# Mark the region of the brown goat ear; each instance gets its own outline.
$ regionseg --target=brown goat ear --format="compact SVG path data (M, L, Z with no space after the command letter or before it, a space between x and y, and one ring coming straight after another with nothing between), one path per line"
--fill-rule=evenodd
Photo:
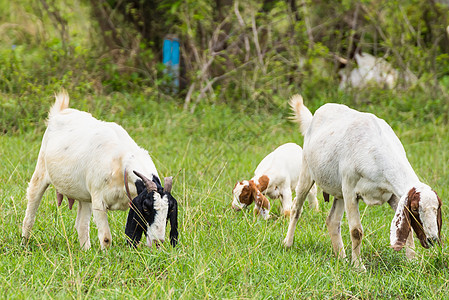
M408 195L403 195L400 200L397 207L394 218L393 218L390 229L390 244L393 249L397 251L401 250L404 246L411 230L410 219L410 213L409 200Z
M416 234L421 244L425 248L429 248L425 232L424 233L422 222L419 215L419 209L421 197L419 192L416 192L416 188L412 188L408 194L408 201L409 213L410 223L413 230Z
M242 203L246 205L249 205L253 203L255 199L256 192L256 188L254 182L251 180L250 180L248 185L246 185L243 187L239 196L239 200L241 204Z
M249 183L249 187L251 195L252 201L255 201L256 197L257 191L258 190L256 185L253 180L250 180Z
M269 181L270 181L268 176L265 175L261 175L263 176L259 177L258 182L257 189L261 192L265 191L268 187Z

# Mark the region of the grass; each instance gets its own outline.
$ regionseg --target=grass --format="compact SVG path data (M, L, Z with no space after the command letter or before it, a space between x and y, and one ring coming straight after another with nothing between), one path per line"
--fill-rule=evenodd
M443 225L443 248L423 249L417 240L417 260L406 261L403 251L398 253L389 248L389 226L394 213L387 206L367 207L362 203L360 207L365 234L361 256L367 268L367 273L357 273L347 261L339 261L333 255L325 223L330 204L320 200L320 212L314 212L306 207L297 227L294 246L288 251L280 245L287 231L288 219L279 215L279 201L274 201L273 218L265 222L254 217L251 210L237 213L231 210L231 189L237 180L251 177L253 171L263 157L282 143L291 142L303 143L299 130L287 120L288 110L272 111L232 108L221 105L200 106L194 114L189 114L173 103L123 95L118 110L95 110L95 101L91 107L95 116L120 123L140 145L150 152L161 176L175 175L173 193L179 202L180 242L174 250L167 242L161 250L142 247L135 250L126 247L124 231L127 212L109 212L109 221L113 237L113 246L107 251L100 251L94 222L91 227L92 250L81 252L74 227L76 208L69 210L67 204L57 207L54 187L50 187L44 195L28 246L21 246L21 226L26 206L26 187L34 169L44 128L44 120L34 128L25 132L0 136L0 198L0 294L2 298L173 298L177 299L220 298L244 299L248 298L383 299L388 298L403 299L407 298L438 299L449 298L449 281L447 239L447 225ZM388 121L401 139L417 174L437 191L445 204L448 194L448 125L419 120L419 113L407 114L390 108L388 113L367 104L358 106L362 110L374 112ZM345 217L342 230L346 251L350 257L350 239ZM73 98L71 106L77 108L82 99ZM446 204L443 209L443 223L448 212ZM319 106L311 103L312 110Z

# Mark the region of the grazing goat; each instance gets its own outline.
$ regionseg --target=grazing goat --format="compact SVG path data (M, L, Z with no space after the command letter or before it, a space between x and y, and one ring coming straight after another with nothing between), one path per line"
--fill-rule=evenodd
M86 250L90 248L89 225L92 213L98 230L98 236L102 250L111 245L112 239L107 217L107 210L126 210L131 206L125 231L133 246L139 242L143 231L147 236L147 244L164 241L167 218L171 223L170 239L173 247L176 243L178 234L177 229L177 202L171 195L171 179L166 180L164 191L161 186L156 168L148 152L138 146L123 128L115 123L97 120L88 113L69 108L69 98L66 92L57 94L55 103L50 110L47 129L44 134L35 170L27 190L28 203L22 229L22 235L25 243L29 238L31 229L34 224L36 213L46 188L51 184L57 189L58 206L61 202L64 194L69 200L70 209L75 198L78 202L78 211L75 224L81 247ZM129 188L128 181L136 183ZM136 198L130 203L131 195Z
M292 190L296 188L299 178L299 173L302 162L302 150L300 146L294 143L288 143L280 146L264 158L257 167L251 180L245 180L237 182L233 190L233 198L232 207L236 210L242 209L255 202L255 211L265 219L269 218L270 203L265 196L266 195L273 199L281 198L283 215L290 215L292 200ZM314 185L308 196L310 206L318 211L318 202L316 198L316 186Z
M367 53L355 53L354 59L355 58L358 67L353 69L349 72L343 68L339 73L341 80L339 87L340 89L344 89L348 87L361 88L371 85L389 88L390 89L394 88L398 83L398 79L402 76L405 83L414 84L417 80L416 76L407 68L404 72L400 72L396 69L388 62L385 59L376 57Z
M387 123L372 114L359 112L340 104L326 104L319 108L313 116L304 104L301 96L295 94L290 103L304 138L303 161L299 183L296 190L297 195L293 207L289 226L284 245L290 247L293 243L294 233L304 200L311 186L316 182L325 192L334 196L333 204L326 222L335 254L340 258L345 258L345 253L340 231L341 221L344 211L346 211L352 243L352 262L356 268L365 270L360 257L361 244L363 233L358 206L358 202L361 198L367 205L381 205L387 201L395 212L390 229L390 241L394 250L401 250L407 243L406 254L409 259L414 257L414 245L411 226L416 233L423 247L427 248L440 241L441 223L441 201L435 192L427 185L420 181L407 159L405 151L400 141Z

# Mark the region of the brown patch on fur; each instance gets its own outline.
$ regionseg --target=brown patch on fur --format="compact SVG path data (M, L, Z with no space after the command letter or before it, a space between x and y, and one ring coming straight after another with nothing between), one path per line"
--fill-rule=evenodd
M404 247L409 234L411 229L410 212L410 200L407 195L407 202L402 212L402 215L398 217L398 218L395 225L397 229L396 232L397 240L395 244L391 246L395 251L399 251L400 250ZM414 187L409 193L409 195L412 190L415 191ZM402 222L402 226L400 226L401 224Z
M419 211L420 193L416 192L416 188L412 188L408 194L408 204L406 209L409 214L409 218L411 226L415 232L421 244L425 248L429 248L429 245L427 243L427 239L423 229L422 221L420 219L419 215Z
M330 195L327 193L323 191L323 197L325 202L329 202L330 200Z
M351 235L354 239L358 240L361 240L363 236L363 231L359 228L355 228L351 231Z
M420 193L415 191L417 190L414 188L412 188L408 193L407 198L408 196L409 201L408 202L411 209L416 211L419 207L420 197Z
M398 251L402 249L405 245L405 243L407 239L411 229L410 224L410 216L408 212L408 208L406 206L403 211L402 215L398 220L396 224L397 229L398 228L396 233L398 238L396 244L391 247L396 251ZM399 224L402 219L406 219L402 222L403 226L399 227Z
M111 177L108 179L109 181L110 186L124 186L124 169L121 157L117 157L112 160L110 168L111 167L112 168ZM134 197L137 195L131 195Z
M268 176L264 175L263 175L258 179L258 183L257 187L260 192L262 192L266 190L268 186L269 182L270 181Z
M244 186L241 193L239 197L239 201L244 204L249 205L255 201L256 191L256 187L254 181L250 180L248 186Z

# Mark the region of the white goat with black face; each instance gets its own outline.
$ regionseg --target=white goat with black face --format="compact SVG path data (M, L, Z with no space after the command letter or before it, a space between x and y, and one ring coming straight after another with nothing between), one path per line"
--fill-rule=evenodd
M392 247L396 250L401 250L407 243L406 254L409 258L414 256L414 245L411 227L415 231L423 247L427 248L439 241L442 223L441 212L441 201L435 192L427 185L420 181L407 159L405 151L400 141L387 123L372 114L359 112L340 104L326 104L319 108L313 116L304 104L301 96L297 95L291 99L290 104L304 136L303 161L299 183L296 191L297 197L294 203L288 231L284 243L289 248L293 243L294 232L304 200L314 181L327 193L334 196L334 202L326 222L335 254L341 258L346 257L340 231L341 219L346 210L352 242L352 262L357 268L364 269L360 256L361 244L363 233L358 206L359 198L369 205L381 205L387 201L396 213L391 223L390 240Z
M29 239L31 229L34 224L36 213L44 193L49 184L55 185L59 205L64 194L69 198L69 208L75 198L79 204L75 225L81 246L85 249L90 249L89 225L92 214L98 229L98 236L102 250L111 245L112 240L107 217L107 210L126 210L131 206L125 192L125 182L133 181L128 193L135 198L130 214L141 216L148 224L139 224L143 229L137 228L138 224L132 222L128 219L126 232L135 246L143 232L147 233L147 243L164 242L167 217L171 222L170 236L172 245L176 245L177 235L177 202L170 194L171 180L168 184L169 188L164 191L161 186L156 168L148 152L137 145L123 128L115 123L101 121L94 118L88 113L69 108L69 98L67 92L57 94L55 103L50 110L47 129L44 134L35 170L27 190L28 203L22 229L22 235L25 241ZM158 185L156 190L150 181ZM135 170L141 173L130 172Z

